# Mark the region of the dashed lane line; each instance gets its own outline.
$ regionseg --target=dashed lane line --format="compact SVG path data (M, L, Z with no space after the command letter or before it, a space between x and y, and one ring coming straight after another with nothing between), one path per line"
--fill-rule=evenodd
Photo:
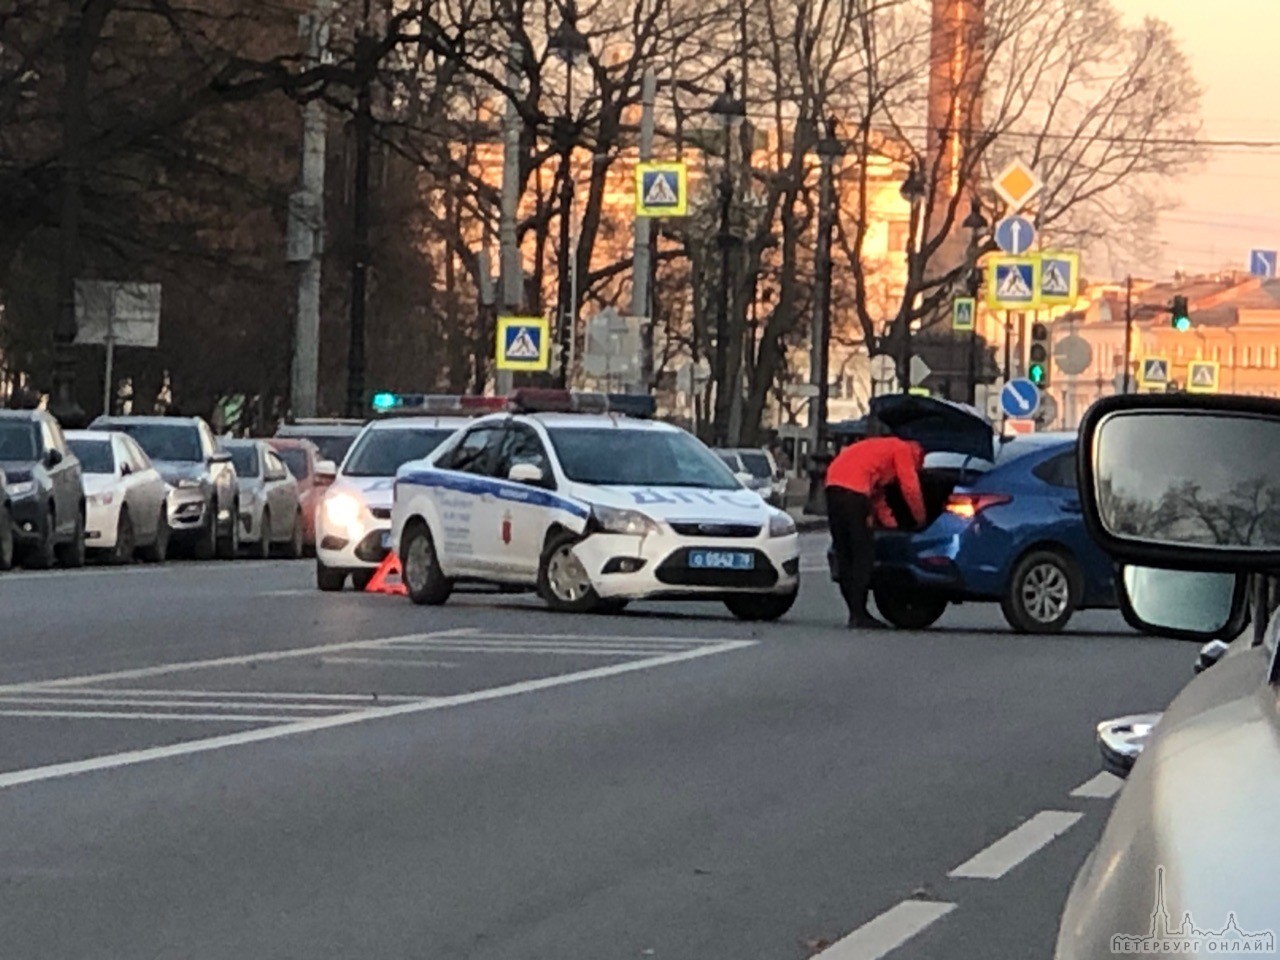
M1029 820L987 847L948 874L951 878L999 879L1066 831L1084 816L1080 812L1046 810L1039 812Z
M1071 791L1070 796L1074 798L1093 799L1110 799L1119 791L1125 781L1106 771L1100 773Z
M878 960L899 947L954 910L957 905L953 903L921 900L905 900L881 914L818 954L824 960Z
M228 713L220 714L210 714L73 710L35 709L28 710L10 709L0 709L0 717L21 718L94 719L170 721L180 721L287 724L295 721L297 717L252 715ZM0 787L7 785L0 781Z

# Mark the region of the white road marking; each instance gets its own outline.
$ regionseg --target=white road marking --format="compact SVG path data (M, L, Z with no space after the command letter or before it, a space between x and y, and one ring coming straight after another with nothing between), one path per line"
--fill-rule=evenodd
M442 643L433 645L393 648L407 652L411 650L418 650L425 653L436 652L490 654L563 655L587 657L596 656L643 656L664 654L668 651L622 647L613 648L585 646L579 647L556 647L548 645L467 645Z
M371 657L323 657L321 663L330 664L424 667L444 669L456 669L460 664L445 661L433 660L385 658ZM410 699L421 700L430 698L420 697Z
M955 909L954 903L919 900L906 900L886 911L821 952L818 956L824 960L878 960L897 948Z
M505 686L422 702L414 702L335 715L298 720L280 725L209 738L21 770L0 774L0 789L146 763L169 758L208 752L346 726L369 721L417 714L435 710L496 700L693 660L755 646L755 641L728 641L711 646L555 676L519 682Z
M411 638L385 638L264 652L196 661L191 661L88 675L0 686L0 694L70 687L123 680L160 676L195 670L287 660L316 654L320 655L347 650L376 648L396 639L413 639ZM474 632L474 628L463 629L416 635L423 638L459 636L468 636Z
M47 709L30 710L0 709L0 717L94 719L181 721L292 724L298 718L283 716L264 716L237 714L207 714L135 712L56 710ZM0 787L8 785L0 782Z
M300 692L199 690L156 688L104 688L100 689L76 687L66 692L71 695L101 695L105 696L134 695L178 696L188 698L210 698L215 700L241 698L249 699L333 701L336 705L346 701L354 701L351 706L374 705L383 702L400 702L419 701L422 697L401 695L312 693Z
M106 576L147 576L151 577L180 574L186 572L198 573L240 571L282 566L280 561L239 561L212 561L195 564L169 565L158 568L144 565L125 567L89 567L71 570L31 571L15 571L7 573L0 581L0 586L26 581L52 579L62 580Z
M473 631L474 642L500 641L537 643L550 641L559 646L577 643L587 644L604 642L613 645L626 644L693 646L699 646L722 641L712 638L708 639L664 636L626 636L599 634L576 634L569 636L562 634L501 633L485 631L481 633ZM439 637L448 637L446 633L423 634L420 639L409 637L392 639L392 643L432 643Z
M1046 810L1039 813L950 872L947 876L955 878L998 879L1062 834L1082 818L1083 814L1078 812Z
M64 704L74 706L115 706L196 707L213 710L220 709L236 710L255 709L267 709L287 711L338 712L349 709L352 704L279 704L268 701L167 700L163 699L119 697L105 698L101 697L91 698L71 696L35 696L26 694L0 696L0 704L26 705L47 704Z
M279 589L262 592L255 594L254 597L265 598L277 598L301 596L317 596L320 592L314 587L307 588L287 589Z
M1099 773L1075 789L1071 791L1070 796L1075 798L1098 799L1108 799L1114 796L1120 789L1125 781L1106 771Z

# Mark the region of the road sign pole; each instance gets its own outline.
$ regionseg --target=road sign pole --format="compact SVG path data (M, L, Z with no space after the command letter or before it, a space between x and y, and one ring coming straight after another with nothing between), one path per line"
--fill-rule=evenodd
M114 411L112 401L114 393L113 387L115 334L114 330L117 290L112 289L108 298L107 315L107 324L105 342L105 364L103 414L110 417Z
M1123 386L1123 392L1127 395L1131 388L1131 362L1133 317L1132 306L1132 274L1126 277L1126 293L1124 347Z

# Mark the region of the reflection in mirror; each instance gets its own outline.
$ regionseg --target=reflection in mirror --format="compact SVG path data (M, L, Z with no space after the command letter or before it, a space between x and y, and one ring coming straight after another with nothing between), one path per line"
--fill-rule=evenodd
M1095 472L1099 519L1110 534L1119 537L1159 544L1258 550L1280 548L1280 421L1236 413L1149 411L1118 412L1101 421L1095 439Z
M1202 634L1213 634L1226 628L1232 618L1236 581L1236 574L1168 570L1134 566L1126 566L1123 573L1124 587L1134 614L1152 629Z

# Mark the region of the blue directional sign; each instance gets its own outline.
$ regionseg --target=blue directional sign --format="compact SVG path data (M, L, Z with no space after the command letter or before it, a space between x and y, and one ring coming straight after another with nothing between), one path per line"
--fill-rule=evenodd
M1007 417L1018 419L1034 417L1040 408L1041 393L1038 387L1028 379L1019 378L1008 382L1001 391L1000 397L1002 410Z
M1250 256L1250 273L1255 276L1271 279L1277 277L1277 266L1278 258L1276 250L1253 249Z
M1000 250L1009 255L1018 256L1030 249L1036 237L1036 231L1031 221L1025 217L1014 215L1000 220L995 227L994 238Z

